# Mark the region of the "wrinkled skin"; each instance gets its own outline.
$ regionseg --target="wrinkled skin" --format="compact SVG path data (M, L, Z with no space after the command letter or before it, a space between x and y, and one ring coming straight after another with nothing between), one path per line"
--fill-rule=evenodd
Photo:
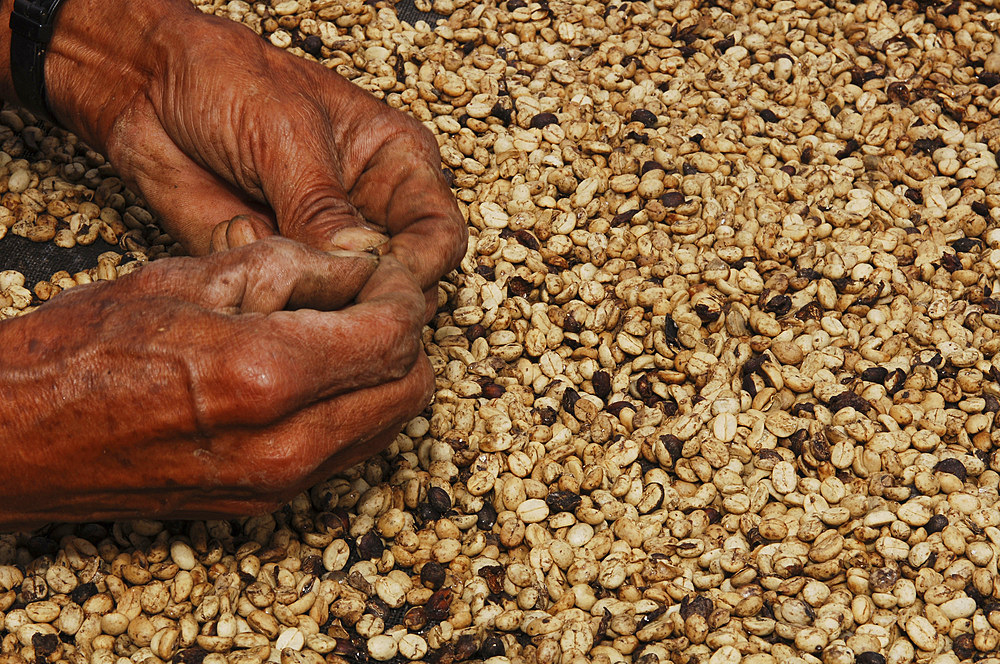
M59 19L64 42L53 41L54 55L47 65L52 109L58 118L108 155L122 176L162 216L165 229L195 255L277 232L320 249L390 250L412 271L429 297L441 275L456 266L465 250L466 228L442 173L438 145L429 131L414 119L381 103L371 95L317 63L304 61L268 44L246 28L221 18L200 15L184 0L168 0L161 5L145 0L140 8L152 14L134 20L148 28L136 45L120 43L119 34L93 19L81 25ZM116 53L116 62L134 62L109 95L107 79L90 76L93 47ZM121 1L73 0L78 12L85 3L97 14L110 12ZM237 214L254 220L239 232L212 232Z
M225 517L267 510L301 489L380 450L429 400L434 379L418 338L437 302L437 281L461 259L468 236L454 199L441 176L437 144L425 128L325 68L278 51L242 26L198 13L184 0L69 0L62 5L46 63L49 102L56 119L108 156L125 181L148 201L169 233L199 258L162 260L121 281L81 287L60 295L29 316L0 324L0 454L19 477L0 490L0 527L23 527L46 521L130 517ZM8 35L0 35L0 94L13 99L7 64ZM377 268L367 256L322 254L340 249L382 254ZM5 26L11 2L0 0Z
M206 257L158 261L118 281L95 283L68 291L30 315L0 325L0 347L21 350L4 356L3 407L0 412L0 465L10 470L0 490L0 520L10 527L49 521L157 515L200 517L272 509L295 492L389 443L403 423L422 410L433 388L432 373L413 332L421 327L420 295L409 272L393 259L348 252L330 256L281 237ZM304 302L324 309L293 309ZM355 305L336 310L358 293Z

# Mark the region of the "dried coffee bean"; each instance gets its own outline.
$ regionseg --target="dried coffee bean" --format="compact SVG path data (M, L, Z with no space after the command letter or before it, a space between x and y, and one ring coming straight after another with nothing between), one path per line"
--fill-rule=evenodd
M962 634L955 637L952 642L952 650L957 658L961 660L971 659L976 653L976 649L974 645L974 635L968 633Z
M443 620L447 618L452 599L452 590L449 588L441 588L432 595L425 605L425 608L429 621L435 622Z
M496 522L498 514L491 502L486 501L483 506L479 511L477 515L477 528L482 531L491 531Z
M563 393L562 402L562 406L565 411L571 414L575 414L575 406L580 397L579 393L575 390L571 388L567 388Z
M454 647L455 659L458 663L470 660L475 655L479 648L471 634L464 634L459 637L457 642Z
M479 656L484 659L487 659L504 655L506 650L502 639L496 632L488 632L484 638L479 649Z
M421 567L420 574L421 582L426 586L434 590L441 588L445 581L445 569L441 564L435 561L429 561Z
M534 287L532 283L522 277L514 276L509 279L507 283L508 292L512 296L525 297L532 291Z
M611 226L618 227L627 225L638 212L635 208L615 215L612 219Z
M503 591L504 568L498 565L488 565L480 568L479 575L486 581L491 593L498 594Z
M435 521L442 516L429 502L423 501L417 505L415 512L416 519L422 524L433 521Z
M597 371L593 376L592 383L595 395L604 400L611 394L611 378L607 371Z
M539 416L540 424L547 426L554 424L558 414L553 408L546 406L533 408L533 412Z
M538 251L540 247L538 240L527 230L522 229L515 232L515 238L520 244L534 251Z
M545 501L552 512L573 512L579 507L582 501L582 497L575 493L568 491L558 491L547 494Z
M432 508L440 514L445 514L452 507L451 499L447 492L439 486L431 486L427 492L427 498Z
M642 123L646 128L655 128L657 122L657 118L655 114L648 110L639 108L633 111L629 121Z
M882 654L872 651L866 651L857 654L855 657L856 664L886 664L886 659Z
M406 611L402 622L405 627L412 632L420 632L428 624L427 612L423 606L413 607Z
M99 592L95 583L91 582L88 582L77 585L70 594L70 598L74 603L82 605L85 601Z
M61 643L57 634L48 634L36 633L31 638L31 643L35 652L35 656L41 660L47 659L60 648Z
M370 531L361 537L358 543L358 553L362 559L373 559L381 557L385 549L383 541L374 531Z
M779 122L780 119L774 112L769 109L764 109L759 112L760 117L766 122L771 123Z
M951 246L959 253L969 253L977 251L982 248L982 240L972 237L974 238L960 238L954 241ZM973 203L973 208L975 212L976 203Z
M316 35L309 35L302 41L302 47L305 52L317 58L321 57L322 53L322 41L320 37Z
M530 124L531 128L541 129L549 125L558 123L557 117L552 113L538 113L531 119Z
M664 207L671 208L676 208L684 203L684 196L681 192L675 191L671 191L663 193L659 198L660 202Z
M887 369L880 366L869 368L864 370L861 375L862 380L875 383L882 384L889 373Z
M655 161L650 160L643 162L640 168L639 175L642 176L649 172L656 170L662 171L666 170L661 164Z
M491 399L495 399L501 397L506 392L506 388L495 383L489 382L482 386L482 393L484 398Z
M708 617L714 609L714 603L710 598L703 594L699 594L694 596L688 596L682 599L680 606L680 613L682 618L686 620L693 615L698 615L704 618Z
M934 472L941 472L950 473L964 482L967 478L967 469L963 463L958 459L954 458L947 458L939 461L934 467Z

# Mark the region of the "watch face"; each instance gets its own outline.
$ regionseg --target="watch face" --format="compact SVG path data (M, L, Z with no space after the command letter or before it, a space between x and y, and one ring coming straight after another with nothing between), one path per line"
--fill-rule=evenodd
M28 0L14 0L14 8L10 15L10 75L18 100L22 106L39 115L50 116L45 101L45 48L52 37L52 19L61 0L44 0L40 2L32 2Z
M53 19L61 0L15 0L9 24L11 30L10 63L13 86L21 105L36 114L50 119L46 101L44 71L45 49L51 39L53 27Z
M11 29L15 34L19 33L28 38L45 46L51 38L52 19L56 9L62 0L14 0L14 4L10 24Z
M41 3L30 0L14 0L14 4L13 11L32 18L43 16L47 11L46 7L51 3Z

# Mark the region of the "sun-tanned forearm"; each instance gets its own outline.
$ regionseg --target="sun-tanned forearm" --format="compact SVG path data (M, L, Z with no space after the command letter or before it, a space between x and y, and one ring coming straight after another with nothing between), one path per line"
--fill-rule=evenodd
M138 516L229 516L261 510L388 444L405 421L424 408L434 380L419 343L421 329L437 302L437 280L456 265L466 249L467 230L443 176L436 141L426 128L318 63L296 58L230 21L198 12L185 0L65 0L59 10L45 68L49 106L55 118L108 157L124 181L156 212L162 227L198 258L160 260L112 284L86 285L57 296L23 319L0 324L0 369L0 464L25 470L0 490L0 529L51 519L84 519ZM0 95L16 102L9 72L9 32L0 27ZM13 0L0 0L5 27Z

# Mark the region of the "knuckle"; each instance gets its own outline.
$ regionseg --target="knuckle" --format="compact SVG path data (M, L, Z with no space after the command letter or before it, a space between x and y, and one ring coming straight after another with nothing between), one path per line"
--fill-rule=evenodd
M197 259L189 257L178 257L165 260L152 262L129 275L130 280L122 283L129 283L140 292L150 294L168 291L170 287L179 283L195 281L203 274L202 264Z
M406 376L416 360L415 344L406 339L397 346L397 354L393 361L388 364L387 378L391 380L400 380Z
M257 241L255 250L261 253L280 253L288 250L290 243L287 238L279 236L268 236Z
M272 261L272 258L275 252L274 244L270 242L266 242L238 248L233 252L231 260L238 261L235 265L244 269L246 275L251 276L260 274Z
M247 246L250 250L252 255L256 256L258 268L262 269L278 264L295 262L304 247L300 244L286 237L269 236Z
M393 125L398 129L402 129L398 137L402 144L408 148L412 153L425 155L431 159L431 163L440 163L440 148L437 140L431 130L421 122L406 113L392 109L391 114L386 117L386 124Z
M296 247L295 243L287 238L276 236L270 236L261 239L254 243L245 246L250 254L259 262L269 262L294 253Z
M243 411L243 416L260 421L269 422L278 418L287 410L293 392L291 376L284 366L276 358L272 349L263 344L256 344L260 351L244 353L235 358L231 358L226 367L228 374L226 384L235 401Z
M244 289L244 303L249 295L276 289L292 275L286 268L298 264L300 257L299 244L285 238L267 238L241 248L247 253L240 256L238 265L242 270L246 281Z

